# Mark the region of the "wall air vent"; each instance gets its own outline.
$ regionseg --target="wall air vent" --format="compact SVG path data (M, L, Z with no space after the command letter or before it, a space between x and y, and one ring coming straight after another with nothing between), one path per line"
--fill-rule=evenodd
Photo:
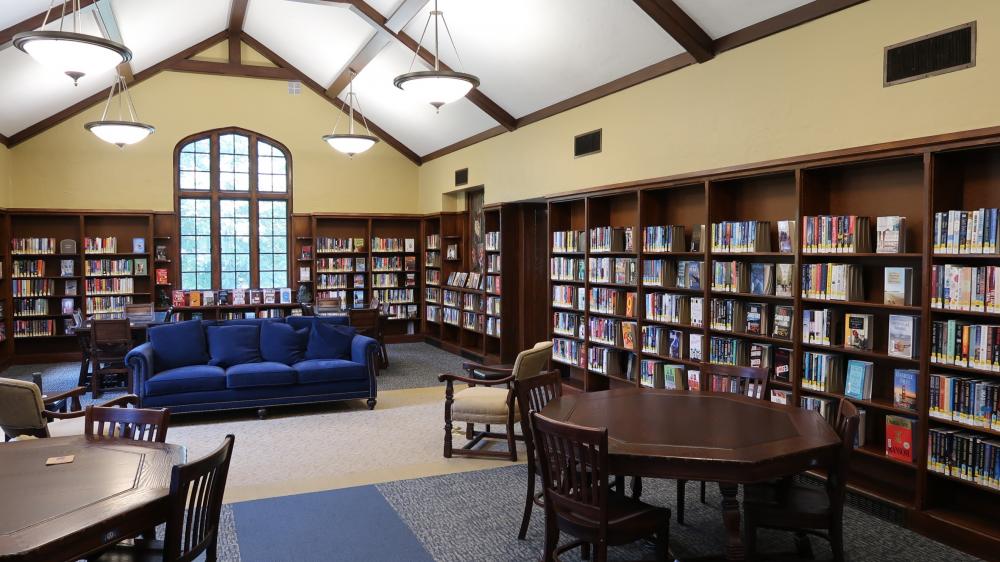
M297 80L289 80L288 83L288 95L299 95L301 91L301 82Z
M601 129L577 135L574 140L574 157L580 157L601 152L602 148L602 129Z
M460 186L468 184L468 167L463 169L457 170L455 172L455 186Z
M965 24L886 47L884 55L884 87L904 83L975 66L976 38L976 21Z

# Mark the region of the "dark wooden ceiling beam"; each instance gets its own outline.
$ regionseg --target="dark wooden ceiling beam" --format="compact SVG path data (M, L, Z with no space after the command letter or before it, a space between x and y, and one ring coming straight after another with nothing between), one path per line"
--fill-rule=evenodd
M244 31L241 35L241 40L254 49L277 66L285 68L293 72L296 78L302 83L346 114L348 110L346 104L338 98L327 94L327 89L265 46ZM422 162L420 156L404 144L393 137L355 109L355 120L359 123L366 122L369 129L377 136L413 162L419 166Z
M198 60L187 59L174 62L167 70L195 73L230 76L284 80L297 80L296 74L287 68L226 63Z
M434 54L422 46L418 51L418 41L401 31L397 32L386 26L388 19L363 0L349 0L349 4L361 18L367 21L378 31L386 33L397 40L413 52L418 52L420 58L429 64L434 65ZM478 88L473 88L465 97L510 132L517 128L517 119L488 97ZM449 66L440 61L439 65L442 70L452 70Z
M376 33L345 67L326 90L328 96L336 97L347 87L352 78L352 74L358 74L378 55L391 39L384 34Z
M716 49L718 53L730 50L783 31L862 3L868 0L814 0L814 1L718 38L715 42Z
M0 31L0 49L6 47L12 40L14 35L21 32L37 30L42 26L47 12L42 12ZM53 6L50 19L56 19L62 15L62 8L58 6ZM98 0L80 0L80 5L81 9L88 7ZM72 12L72 2L66 5L66 15L69 16Z
M249 0L232 0L228 28L229 33L228 46L228 55L229 63L235 65L241 64L241 45L239 35L243 30L247 12Z
M672 0L634 0L637 5L667 33L700 63L711 60L716 53L712 38Z

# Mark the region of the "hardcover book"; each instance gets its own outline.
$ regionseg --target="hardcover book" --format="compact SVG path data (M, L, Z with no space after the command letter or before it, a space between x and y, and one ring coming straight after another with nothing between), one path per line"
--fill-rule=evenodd
M793 280L792 271L793 264L789 263L777 263L775 266L775 295L779 296L792 297Z
M790 305L776 305L774 312L774 323L772 336L776 338L787 339L791 339L792 335L792 321L793 307Z
M897 216L881 216L876 218L876 253L900 253L904 252L905 244L905 217Z
M754 294L763 295L773 295L775 290L774 281L774 264L766 263L750 263L750 292Z
M242 305L246 304L246 290L241 289L237 289L232 292L232 304L237 305Z
M913 269L908 267L884 267L884 303L894 305L912 305Z
M908 462L913 462L913 440L916 421L905 417L894 415L887 415L885 428L886 444L885 452L888 457Z
M789 391L785 390L771 389L770 392L771 398L771 402L784 405L787 405L791 395Z
M172 293L172 305L175 307L183 307L186 305L186 301L185 292L182 290L173 290Z
M202 302L202 306L215 306L215 295L214 291L207 290L201 292Z
M791 368L790 370L792 350L787 348L777 348L774 352L773 362L774 364L774 379L786 382L790 382Z
M284 304L288 304L292 303L292 292L290 288L281 288L280 291L280 302Z
M155 270L156 280L157 285L166 285L169 283L168 278L168 270L165 268L158 268Z
M77 295L77 282L74 278L74 280L66 280L64 288L64 294L71 295Z
M629 349L635 349L635 336L636 324L633 322L623 322L621 326L623 346Z
M783 220L781 221L777 221L778 235L778 245L780 253L794 253L794 238L796 231L797 233L795 220Z
M134 275L139 276L148 276L148 264L147 259L143 258L138 258L134 260Z
M61 301L61 313L65 315L72 315L74 311L75 299L71 298L62 298Z
M916 410L917 386L918 371L913 369L895 369L894 374L894 380L893 403L895 407L903 409Z
M849 313L845 315L845 335L844 337L845 347L862 350L872 350L872 339L871 328L873 320L873 315L869 314L863 314Z
M683 338L683 332L679 330L670 330L669 333L668 356L674 358L682 358Z
M874 364L868 361L852 360L848 360L844 394L848 397L860 400L867 400L871 398L872 377Z
M404 252L415 252L415 238L406 238L404 241Z
M888 321L888 347L887 352L889 356L913 359L915 355L917 343L917 332L918 318L913 316L899 315L890 315Z
M688 390L696 391L700 389L700 371L698 370L692 369L687 371L687 380Z
M132 252L138 254L142 254L146 252L145 239L143 238L133 238L132 243L133 247Z
M71 277L75 275L74 270L74 260L71 259L65 260L60 260L60 275L64 277Z
M276 304L276 299L275 290L271 289L264 289L260 291L263 293L263 298L264 304Z
M158 261L168 261L167 252L167 245L156 245L155 250L154 259Z
M691 333L689 336L688 346L689 352L688 359L699 361L702 359L702 342L703 334Z
M197 307L202 305L202 293L199 291L192 291L188 294L189 300L189 306L193 307Z
M746 308L746 317L745 332L749 334L760 335L767 335L768 330L767 321L767 304L763 303L747 303Z

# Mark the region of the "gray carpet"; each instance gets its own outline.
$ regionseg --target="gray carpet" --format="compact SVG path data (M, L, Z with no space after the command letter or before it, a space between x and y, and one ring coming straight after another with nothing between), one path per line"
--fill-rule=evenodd
M376 485L434 558L442 562L536 560L542 546L544 516L540 508L535 508L526 541L517 541L516 534L520 524L527 474L526 465L515 465L509 467L385 483ZM872 561L972 561L977 559L917 534L854 509L848 507L844 515L847 559L853 562ZM678 525L672 516L670 535L671 549L678 557L688 557L721 554L724 547L722 522L719 509L721 498L717 486L708 485L707 506L699 503L697 483L688 483L684 526ZM763 559L774 559L776 553L794 553L791 534L761 529L757 547ZM648 479L644 481L643 499L651 504L675 508L674 482ZM636 543L628 546L614 548L608 557L612 560L651 560L655 554L651 543ZM811 539L816 560L830 560L829 544L820 539ZM566 556L564 560L579 560L578 549ZM565 535L562 542L570 541Z
M443 372L461 372L461 365L464 359L458 356L424 343L389 344L388 349L390 364L388 368L381 371L378 380L378 391L426 387L438 385L437 376ZM79 374L79 363L57 363L14 365L0 373L2 377L30 380L33 373L37 372L42 374L44 392L51 393L64 391L77 386ZM84 406L109 400L122 395L125 391L108 391L97 402L91 398L89 392L80 400Z

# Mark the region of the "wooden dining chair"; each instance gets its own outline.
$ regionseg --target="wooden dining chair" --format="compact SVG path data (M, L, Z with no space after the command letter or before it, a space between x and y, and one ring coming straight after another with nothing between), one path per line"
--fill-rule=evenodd
M33 382L7 378L0 378L0 427L6 441L25 435L40 438L50 437L50 425L53 420L77 418L83 416L84 412L81 408L80 398L85 392L85 387L76 387L64 392L43 395L39 386Z
M110 376L123 377L129 394L133 393L131 372L125 363L125 357L132 347L132 329L128 319L115 319L111 320L91 320L90 354L90 361L92 365L92 373L90 378L92 398L99 398L106 387L106 378Z
M123 439L164 443L169 425L169 410L162 408L138 408L139 400L137 395L127 395L100 406L88 406L85 411L85 436L96 438Z
M225 436L222 446L199 460L173 467L171 480L168 512L164 541L137 539L130 544L121 543L110 548L94 560L101 562L126 562L141 561L186 562L194 560L204 552L206 561L211 562L217 560L218 533L223 497L235 440L234 434Z
M579 546L586 552L588 544L593 546L594 562L606 562L608 546L625 544L655 535L657 560L668 560L670 509L652 506L620 494L608 494L608 428L589 428L555 421L533 412L530 417L537 448L543 484L546 534L542 560L559 562L559 555ZM578 539L562 546L558 546L560 532L565 532Z
M348 311L349 322L350 326L355 328L359 334L375 339L378 343L380 356L380 368L384 369L389 367L389 360L383 332L383 326L380 311L378 307L368 307L370 308L352 309Z
M749 367L710 364L703 367L699 385L702 391L737 394L765 401L769 401L769 369ZM676 480L677 520L679 524L684 524L685 493L687 480ZM699 498L702 504L706 504L706 481L700 481Z
M514 389L517 405L519 409L521 430L526 449L528 476L527 489L521 525L518 534L518 539L525 540L533 508L536 505L543 507L543 492L535 492L536 477L538 473L537 456L532 435L530 420L530 411L540 412L550 401L562 396L561 373L557 370L552 370L536 376L514 381Z
M342 303L342 299L338 297L322 297L317 299L314 311L316 316L321 316L324 314L337 314L342 313L343 309Z
M439 375L438 380L446 383L445 402L445 425L444 458L450 458L454 455L487 458L505 458L516 462L517 456L515 441L524 439L514 433L514 424L520 422L520 412L515 405L516 399L512 386L513 381L536 376L544 371L551 357L553 342L544 341L518 354L513 367L489 366L476 363L462 364L467 376L448 373ZM508 450L504 451L481 450L476 448L482 439L506 439ZM459 448L453 447L453 422L465 423L467 443ZM455 392L454 386L455 382L468 384L468 388ZM491 431L491 426L505 426L505 433ZM475 431L477 423L485 427L484 431Z
M806 534L823 537L830 542L834 562L844 561L843 528L843 514L851 453L859 427L860 415L855 405L846 399L841 399L835 423L835 429L842 442L836 456L826 467L827 477L824 489L795 483L793 479L784 479L775 484L748 485L744 487L744 513L747 553L752 556L755 550L757 529L768 528L795 532L800 555L812 558Z

